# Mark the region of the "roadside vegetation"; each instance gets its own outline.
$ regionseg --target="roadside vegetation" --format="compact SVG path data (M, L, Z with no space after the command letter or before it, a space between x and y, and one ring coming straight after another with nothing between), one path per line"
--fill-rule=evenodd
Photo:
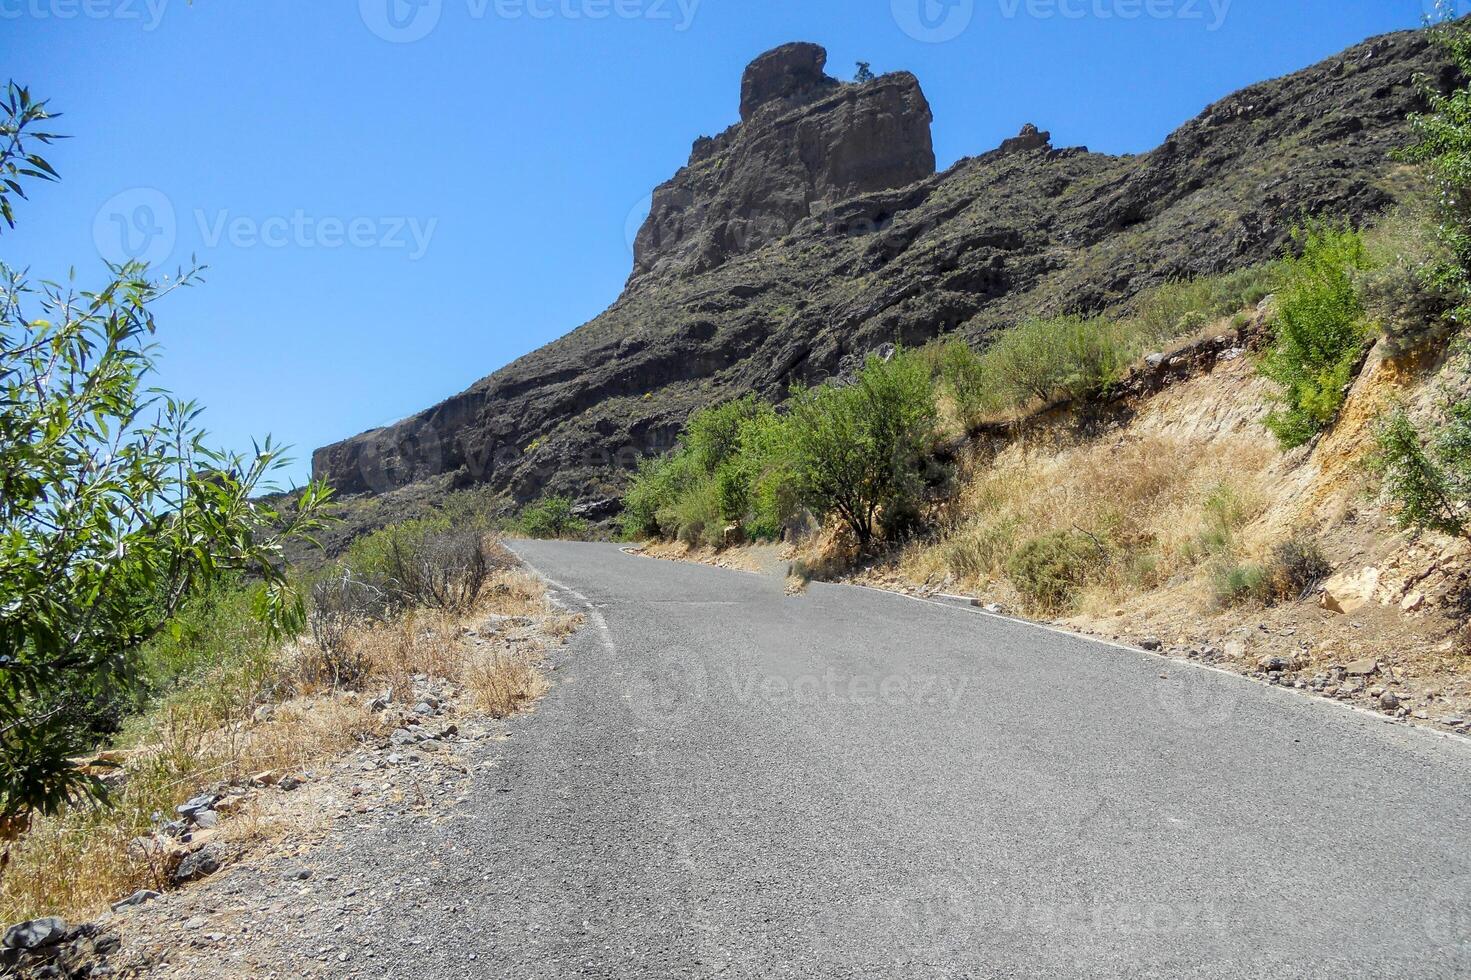
M295 773L389 734L377 706L413 691L415 677L431 677L462 689L473 706L494 718L512 715L546 690L538 651L497 644L472 648L463 641L465 627L497 616L534 617L553 639L572 631L577 619L552 609L539 580L520 569L491 533L432 518L393 526L359 540L341 560L310 576L296 575L293 585L309 597L302 634L282 639L254 613L264 585L235 579L192 594L162 632L137 650L133 703L119 712L118 731L88 758L105 794L36 816L12 847L9 864L0 880L0 920L19 921L46 914L84 917L139 888L166 889L181 850L141 848L138 842L159 834L177 806L206 787L245 783L260 772ZM289 829L255 824L246 813L231 820L232 839L242 843Z
M415 676L433 676L463 688L479 709L497 717L515 712L545 688L536 650L497 643L465 647L460 633L477 616L532 616L546 635L563 636L576 620L552 610L538 581L520 570L475 508L457 502L428 517L391 526L354 542L342 559L315 573L291 567L284 556L307 549L328 522L329 490L315 482L281 498L271 480L288 461L269 439L245 455L212 448L201 425L201 408L155 388L155 309L172 291L198 283L200 269L160 278L139 263L110 266L96 290L32 279L0 265L0 637L0 922L50 914L84 917L139 888L163 888L185 851L168 829L177 806L204 788L248 780L253 773L296 770L387 734L374 705L412 690ZM22 217L27 191L58 176L37 151L54 141L45 104L13 84L0 105L0 217L11 228ZM254 832L244 818L237 837Z
M1456 333L1466 292L1454 246L1463 220L1460 204L1404 206L1365 229L1308 221L1279 262L1212 277L1168 283L1145 293L1122 319L1059 317L1024 321L977 350L957 338L868 360L855 377L794 390L780 409L749 396L694 415L673 454L644 462L625 497L624 535L663 538L717 548L742 540L775 540L802 528L832 528L851 543L852 557L895 549L910 578L978 583L1005 580L1030 610L1053 615L1108 606L1128 597L1194 579L1216 605L1290 602L1306 595L1333 570L1315 540L1296 532L1274 541L1242 540L1242 531L1263 512L1270 457L1244 439L1204 456L1198 448L1161 437L1121 446L1080 445L1030 453L1023 438L995 450L963 439L986 428L995 433L1050 405L1082 409L1103 399L1152 351L1254 322L1265 330L1265 348L1255 362L1276 393L1264 422L1284 450L1308 444L1333 426L1370 347L1381 340L1390 357L1422 351ZM1465 534L1471 498L1471 418L1463 400L1448 404L1432 431L1421 432L1403 412L1380 424L1380 467L1391 502L1406 527Z

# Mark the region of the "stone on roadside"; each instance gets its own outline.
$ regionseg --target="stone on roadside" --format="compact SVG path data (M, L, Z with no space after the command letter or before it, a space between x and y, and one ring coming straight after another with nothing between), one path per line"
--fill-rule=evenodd
M3 945L6 949L33 950L60 943L66 936L68 924L62 919L55 917L45 917L13 925L4 932Z
M184 884L202 879L216 873L221 867L220 855L213 847L207 846L199 850L186 855L172 875L172 879L175 884Z
M1379 666L1377 660L1373 658L1364 658L1345 665L1344 670L1345 674L1351 677L1366 677L1376 675L1379 671Z
M111 909L115 912L125 909L140 906L159 897L161 893L147 889L140 889L127 897L111 904Z

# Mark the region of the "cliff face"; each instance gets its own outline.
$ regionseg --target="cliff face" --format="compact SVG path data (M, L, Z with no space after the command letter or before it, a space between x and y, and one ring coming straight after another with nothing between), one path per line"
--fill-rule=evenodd
M930 110L916 78L906 73L888 75L864 85L845 86L822 73L827 53L815 44L791 44L761 56L747 69L742 83L741 122L717 137L696 140L689 164L653 192L651 213L636 239L632 287L651 273L701 273L783 238L802 220L858 195L910 184L935 173Z
M1219 271L1273 258L1303 213L1363 218L1390 205L1390 151L1408 140L1404 116L1419 104L1413 75L1452 78L1421 32L1376 38L1295 75L1251 87L1208 108L1150 153L1122 158L1057 147L1031 125L1001 147L935 175L928 105L914 76L894 73L861 85L842 84L822 74L825 52L813 45L786 45L753 61L742 83L741 122L719 136L696 141L689 164L655 192L649 218L638 237L634 270L624 294L598 318L418 416L316 451L313 471L345 493L382 492L418 483L427 493L484 483L524 501L548 489L583 497L614 494L640 455L667 449L690 411L750 390L778 399L793 380L818 381L884 341L917 344L952 331L975 343L1031 314L1123 310L1140 290L1173 277Z

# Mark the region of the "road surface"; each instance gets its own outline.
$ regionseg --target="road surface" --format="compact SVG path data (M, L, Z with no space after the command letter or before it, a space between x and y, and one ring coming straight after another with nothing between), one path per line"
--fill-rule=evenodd
M1328 977L1471 976L1471 753L1466 744L1194 666L900 596L820 584L792 599L776 578L626 555L613 545L524 542L514 548L590 619L559 659L555 687L535 713L522 719L463 816L414 840L381 841L387 875L434 857L433 898L391 925L402 959L376 964L402 977Z

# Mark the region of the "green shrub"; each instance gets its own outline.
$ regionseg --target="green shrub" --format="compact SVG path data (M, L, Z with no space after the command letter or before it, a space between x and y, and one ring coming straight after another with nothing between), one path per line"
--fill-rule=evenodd
M1364 236L1371 259L1369 268L1357 277L1356 288L1367 315L1381 328L1391 354L1401 354L1431 342L1445 339L1454 328L1453 310L1464 298L1440 272L1456 261L1432 219L1415 211L1404 209L1391 213Z
M451 523L443 514L396 523L359 537L351 542L341 562L351 569L355 575L369 581L385 581L392 578L396 560L394 554L412 550L429 535L449 530Z
M933 365L932 372L939 382L940 390L952 400L959 420L967 429L973 427L985 417L1003 407L1001 396L996 388L993 372L988 369L985 359L968 344L960 340L952 340L929 348L926 352Z
M725 526L741 524L750 537L775 537L792 512L794 497L785 465L785 428L770 405L751 395L695 413L687 424L679 447L663 457L642 461L625 494L621 525L625 538L662 536L695 544L723 545Z
M1436 234L1447 258L1420 269L1420 279L1431 291L1453 297L1458 306L1449 316L1455 324L1464 324L1471 316L1471 233L1471 88L1463 80L1471 77L1471 33L1465 21L1450 18L1432 28L1434 39L1459 70L1463 84L1446 94L1441 91L1437 79L1423 75L1416 78L1430 112L1410 114L1409 121L1418 141L1400 154L1401 158L1421 165L1431 181L1436 202Z
M1241 563L1228 556L1221 557L1212 568L1212 582L1215 599L1219 605L1226 606L1255 601L1267 605L1301 599L1316 585L1332 573L1332 567L1315 541L1301 537L1294 537L1276 546L1266 564Z
M1217 603L1222 606L1236 605L1255 599L1261 599L1266 595L1270 579L1268 571L1260 565L1240 563L1231 559L1222 559L1212 567L1212 588Z
M888 362L871 355L854 383L842 388L831 384L794 390L791 400L788 430L793 480L802 501L820 515L836 514L854 534L861 548L869 546L878 532L880 515L896 516L910 512L922 489L921 467L931 447L936 423L935 393L930 374L920 357L900 350Z
M1355 286L1355 277L1370 264L1361 234L1350 229L1315 224L1297 235L1302 255L1284 261L1278 290L1276 336L1261 365L1261 372L1280 386L1282 408L1270 414L1265 422L1286 449L1301 445L1326 428L1338 414L1370 331Z
M469 609L479 597L491 572L510 564L511 558L482 529L452 525L447 517L438 515L392 525L352 542L341 564L356 581L387 593L390 606L415 606L456 610Z
M1380 421L1377 430L1378 451L1374 463L1384 482L1384 491L1393 506L1397 524L1412 531L1434 531L1457 536L1471 536L1471 398L1462 398L1446 406L1443 417L1424 438L1404 412L1398 410Z
M173 690L196 682L221 662L238 653L247 655L251 650L264 655L273 645L273 636L253 612L260 600L260 587L232 579L213 584L193 594L162 631L139 650L134 678L134 701L130 708L132 712L144 710L151 702Z
M585 535L588 530L588 522L574 515L572 499L563 496L547 495L521 509L512 525L517 532L532 538L547 539L575 538Z
M792 459L789 423L770 410L749 419L742 425L739 461L747 492L747 512L744 522L744 532L752 539L776 540L802 510Z
M1107 320L1061 317L1050 319L1031 319L1001 334L983 354L981 370L990 378L1003 404L1018 409L1033 400L1047 403L1058 399L1079 400L1097 394L1119 379L1140 352L1127 330Z
M662 457L647 457L641 460L624 496L620 522L623 535L627 540L659 536L663 532L659 520L660 512L670 506L687 485L691 469L686 455L679 451Z
M1007 560L1006 571L1013 584L1032 606L1048 614L1070 610L1093 568L1106 559L1095 542L1083 534L1072 531L1055 531L1026 540Z
M1195 333L1212 320L1255 306L1271 292L1272 266L1258 265L1224 274L1172 281L1144 292L1134 303L1134 319L1138 337L1146 343L1159 343Z

